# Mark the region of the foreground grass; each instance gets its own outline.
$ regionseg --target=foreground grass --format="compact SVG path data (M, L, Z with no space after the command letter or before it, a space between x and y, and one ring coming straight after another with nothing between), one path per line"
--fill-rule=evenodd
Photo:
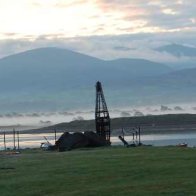
M152 196L165 195L175 195L179 196L188 195L196 195L196 149L182 148L161 148L147 147L131 148L114 147L110 148L104 148L85 150L78 150L60 153L58 152L45 152L38 150L29 150L24 151L19 155L0 155L0 196L18 196L29 195L36 196L43 195L74 196L72 195L88 196L101 195L99 196L120 195L148 195ZM5 168L15 168L5 170Z

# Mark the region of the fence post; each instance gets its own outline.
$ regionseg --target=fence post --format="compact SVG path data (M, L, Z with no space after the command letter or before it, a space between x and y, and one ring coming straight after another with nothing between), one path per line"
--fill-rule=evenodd
M13 129L13 149L15 150L16 149L15 140L15 129Z
M20 143L19 138L19 131L17 131L17 136L18 146L18 151L20 148L19 141Z
M56 137L57 139L56 134L56 128L54 129L55 135L55 145L56 143Z
M4 149L6 150L7 149L6 146L6 134L4 130Z

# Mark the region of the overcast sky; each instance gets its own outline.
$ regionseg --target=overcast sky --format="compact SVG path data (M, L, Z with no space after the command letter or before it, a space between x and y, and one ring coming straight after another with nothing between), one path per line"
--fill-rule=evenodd
M181 42L184 44L190 44L195 45L196 19L196 0L17 0L0 0L0 57L33 48L51 46L63 47L87 53L91 51L96 56L104 58L111 58L107 55L112 55L112 50L115 49L125 54L129 51L134 50L137 45L143 43L150 46L158 45L164 42ZM112 49L109 53L105 52L104 54L100 51L104 48L108 50Z

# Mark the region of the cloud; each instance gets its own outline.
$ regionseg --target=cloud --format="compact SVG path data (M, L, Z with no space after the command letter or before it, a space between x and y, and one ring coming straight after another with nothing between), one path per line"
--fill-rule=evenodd
M62 38L61 35L52 34L48 34L40 36L33 40L27 38L23 39L16 39L0 40L0 44L1 46L0 51L1 57L28 50L43 47L55 47L64 48L82 53L99 58L107 60L115 59L120 58L141 58L158 62L170 64L182 63L195 61L195 59L188 57L177 57L165 52L163 53L153 50L159 47L165 45L173 43L184 44L196 47L196 36L194 32L190 31L185 32L165 33L145 33L126 35L91 36L66 38Z
M74 0L70 1L64 0L59 0L61 1L57 1L55 4L56 7L61 8L65 8L73 6L75 6L83 4L90 2L90 0Z
M154 50L154 48L171 43L186 44L196 46L196 29L195 25L196 21L195 13L196 7L195 0L175 0L171 1L167 0L90 0L53 0L47 1L33 0L16 2L12 0L4 1L0 0L0 20L2 20L0 31L0 58L5 56L35 48L44 47L56 47L65 48L76 51L107 60L118 58L144 58L149 60L165 62L179 62L193 61L184 57L179 58L166 53L161 53Z
M106 35L117 35L152 32L157 33L164 32L195 31L195 15L196 5L194 0L175 0L171 1L161 0L111 0L112 1L106 0L52 0L48 1L32 0L27 1L23 0L15 2L14 0L10 0L4 1L0 0L0 22L1 20L0 35L0 39L7 39L11 37L15 39L22 38L27 38L36 39L36 37L48 34L55 34L63 38L83 36Z
M124 19L132 23L137 23L137 21L143 21L143 25L134 27L139 28L138 31L142 32L142 29L145 32L150 32L150 29L156 32L179 31L183 31L189 29L194 30L195 25L194 24L195 15L196 5L194 0L184 1L180 0L172 1L159 0L155 1L149 0L148 1L144 0L134 0L130 1L126 0L110 0L112 1L104 0L97 0L97 3L103 11L113 12L113 10L117 11L124 14ZM134 33L134 29L129 28L131 34L131 29ZM141 28L142 26L145 28Z

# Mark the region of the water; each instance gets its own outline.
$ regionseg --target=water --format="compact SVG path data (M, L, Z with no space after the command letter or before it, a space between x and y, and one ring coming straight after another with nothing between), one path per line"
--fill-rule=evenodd
M180 143L187 143L189 147L191 147L196 146L196 133L192 132L188 132L190 133L167 134L155 134L141 135L141 142L146 145L150 144L154 146L161 146L176 145ZM47 141L44 139L44 135L46 137L48 141L52 144L54 144L54 137L55 139L54 133L43 133L41 134L20 134L20 148L39 148L41 143L45 142ZM6 147L12 149L13 147L13 135L6 135ZM123 145L121 141L116 137L111 137L112 145ZM4 150L4 143L3 134L0 134L0 150ZM133 142L131 136L125 136L125 140L129 143ZM59 138L62 133L57 133L57 139ZM16 138L16 148L18 144L17 141L17 136Z
M157 146L162 146L177 145L181 143L187 143L189 147L193 147L196 146L196 133L192 132L187 132L189 133L184 133L166 134L155 134L141 135L141 141L143 144ZM125 137L125 139L128 143L132 143L133 141L133 140L132 136L129 136ZM116 138L112 138L112 141L116 144L121 144L122 142L121 143L117 137Z
M39 148L42 142L47 142L45 138L43 137L46 137L48 141L52 144L56 143L54 142L55 138L54 133L44 133L40 134L20 134L19 137L19 144L20 148ZM11 133L10 135L6 135L6 147L12 149L13 149L14 144L13 140L13 136ZM4 137L2 133L0 136L0 149L3 150L4 148ZM15 145L17 149L18 146L18 139L16 134L16 140ZM62 133L57 133L57 139L59 138Z

